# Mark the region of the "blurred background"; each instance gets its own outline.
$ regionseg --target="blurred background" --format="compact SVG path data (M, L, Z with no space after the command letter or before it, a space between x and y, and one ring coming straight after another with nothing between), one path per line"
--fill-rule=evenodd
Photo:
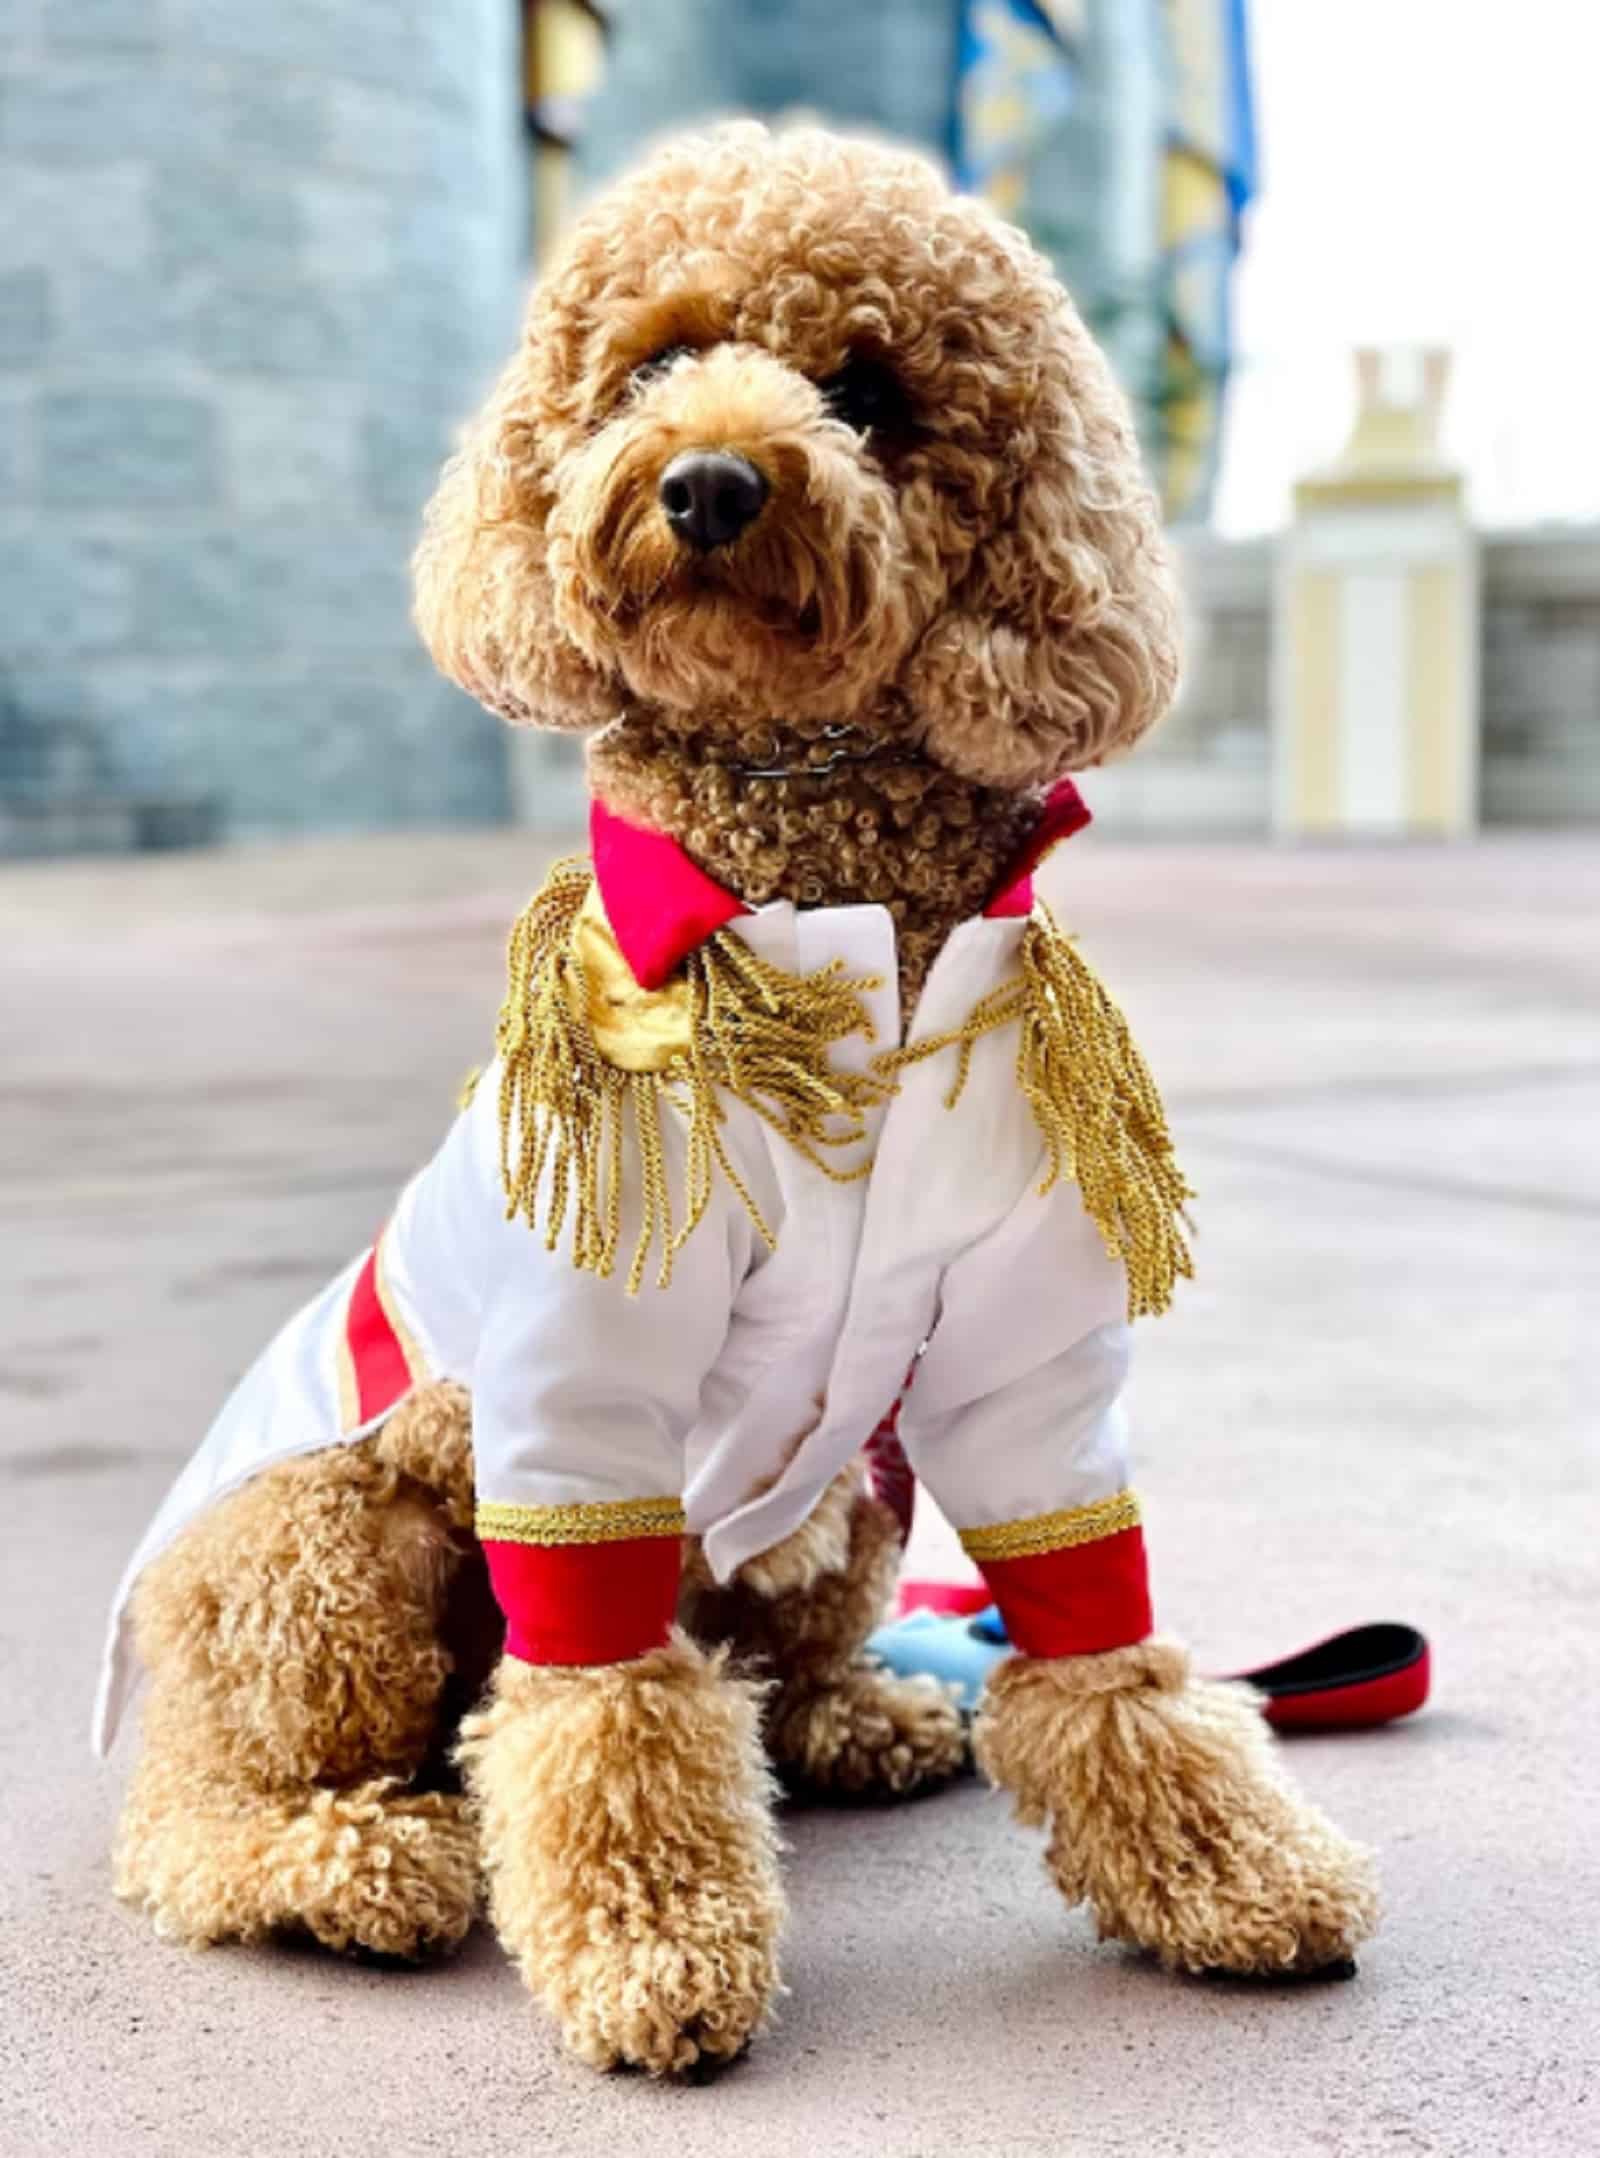
M1183 553L1194 626L1187 692L1165 735L1096 790L1103 824L1157 832L1440 831L1600 818L1600 454L1590 424L1597 307L1578 249L1572 181L1600 30L1559 0L1500 7L1364 0L1318 10L1274 0L523 0L376 1L4 0L0 42L0 856L131 850L287 835L513 821L564 829L580 804L571 753L504 733L434 679L407 625L406 560L439 459L512 338L520 289L581 195L661 130L730 110L814 114L916 140L1032 231L1114 357Z

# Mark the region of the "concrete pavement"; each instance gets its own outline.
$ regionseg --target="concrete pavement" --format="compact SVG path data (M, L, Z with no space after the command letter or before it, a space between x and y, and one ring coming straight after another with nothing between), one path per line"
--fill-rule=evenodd
M176 1953L110 1900L105 1849L130 1748L97 1768L83 1740L104 1604L135 1535L230 1381L283 1314L366 1238L446 1120L456 1080L489 1038L504 927L542 867L527 835L494 833L138 862L33 866L0 873L0 1479L7 1560L0 1581L0 2158L367 2158L394 2152L888 2158L1419 2153L1523 2158L1600 2148L1600 1854L1596 1843L1596 1291L1600 1286L1600 880L1592 841L1506 838L1466 851L1069 846L1051 868L1053 895L1135 1017L1202 1197L1201 1278L1144 1341L1134 1405L1160 1612L1214 1669L1267 1657L1361 1618L1412 1618L1436 1639L1436 1705L1410 1726L1294 1745L1304 1783L1381 1852L1389 1916L1354 1985L1299 1990L1174 1981L1111 1947L1055 1905L1032 1837L975 1784L907 1809L791 1813L789 1986L781 2022L745 2065L705 2090L595 2077L563 2061L486 1933L451 1966L400 1976L293 1949Z

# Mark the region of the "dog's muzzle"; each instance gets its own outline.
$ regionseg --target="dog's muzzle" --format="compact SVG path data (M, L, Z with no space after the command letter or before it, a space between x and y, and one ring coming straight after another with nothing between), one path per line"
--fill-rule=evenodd
M747 458L729 451L695 449L677 454L663 470L657 492L668 523L678 537L702 553L734 541L759 515L769 494L767 480Z

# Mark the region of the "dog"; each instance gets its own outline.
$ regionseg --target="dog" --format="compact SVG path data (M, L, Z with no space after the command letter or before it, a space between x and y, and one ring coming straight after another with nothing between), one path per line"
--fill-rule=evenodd
M225 1410L129 1566L107 1683L108 1721L140 1662L152 1685L115 1856L117 1890L187 1942L304 1928L327 1944L415 1956L459 1942L487 1891L497 1932L581 2059L669 2074L738 2054L773 2003L783 1906L772 1822L773 1774L850 1794L904 1794L955 1775L967 1740L944 1692L863 1656L894 1582L899 1528L861 1474L861 1445L886 1419L988 1577L1018 1651L991 1679L974 1735L980 1765L1048 1835L1049 1872L1113 1936L1182 1969L1272 1973L1342 1968L1375 1919L1371 1864L1290 1787L1244 1691L1200 1679L1153 1626L1120 1405L1132 1320L1162 1310L1189 1265L1183 1184L1155 1086L1117 1008L1032 893L1036 862L1086 816L1069 775L1135 743L1170 703L1179 659L1169 562L1121 395L1048 266L1024 239L904 150L740 123L668 147L583 215L533 294L521 344L441 479L415 562L418 624L442 671L508 720L586 734L593 815L589 856L558 867L515 927L493 1062L378 1242L284 1329Z

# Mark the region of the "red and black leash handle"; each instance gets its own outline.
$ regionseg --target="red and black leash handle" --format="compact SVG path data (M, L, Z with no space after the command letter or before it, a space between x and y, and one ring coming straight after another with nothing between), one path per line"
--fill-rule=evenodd
M1265 1695L1265 1719L1280 1730L1354 1729L1387 1723L1421 1709L1429 1694L1432 1658L1427 1640L1416 1628L1397 1622L1377 1622L1341 1632L1277 1662L1233 1674Z

